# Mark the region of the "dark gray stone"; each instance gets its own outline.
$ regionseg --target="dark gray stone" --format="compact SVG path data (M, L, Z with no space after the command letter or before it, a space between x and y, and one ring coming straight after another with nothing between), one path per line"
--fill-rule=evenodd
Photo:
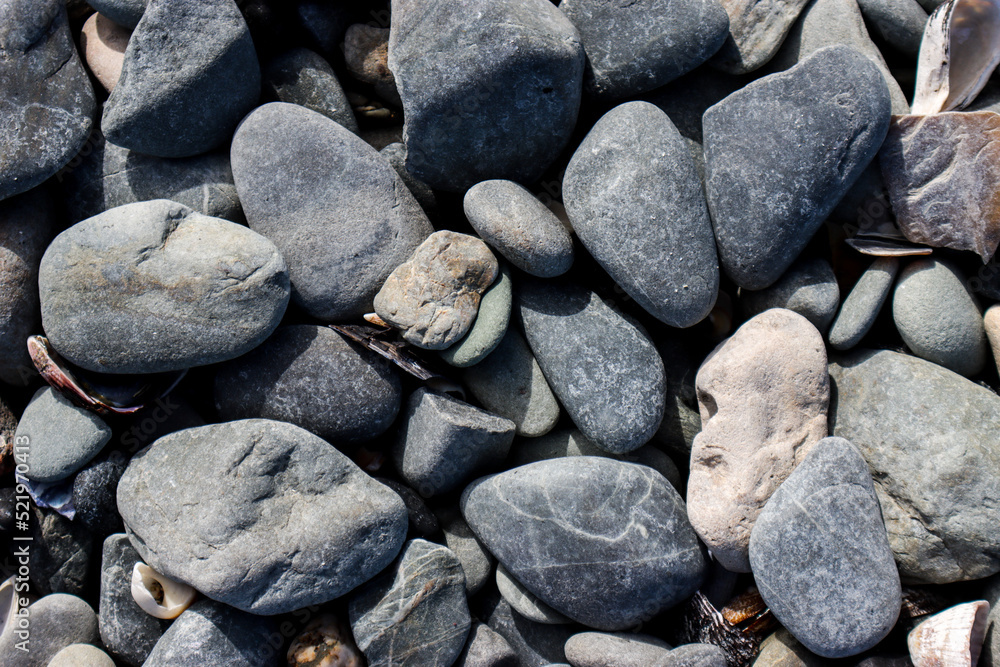
M518 285L517 302L528 342L550 386L578 428L601 448L612 453L622 453L636 449L646 443L657 430L663 415L665 399L665 380L662 360L646 334L608 306L593 292L574 284L525 281Z
M299 47L286 52L271 60L262 71L262 86L265 94L279 101L302 106L328 117L354 133L359 130L352 108L332 68L327 61L313 51Z
M112 436L111 428L95 413L70 403L63 395L50 387L46 386L34 394L19 422L14 441L27 443L28 469L24 476L31 480L41 482L56 482L72 475L97 455Z
M994 529L1000 519L1000 510L990 499L1000 497L1000 450L983 445L1000 439L1000 399L995 393L933 363L890 351L861 351L829 365L835 390L830 412L832 434L848 439L859 449L871 469L891 545L904 582L943 583L983 578L1000 570L1000 537Z
M135 563L143 561L125 534L113 534L106 538L103 545L103 555L101 569L98 619L101 641L112 656L129 665L137 667L143 664L161 636L171 624L169 620L158 619L150 615L137 604L131 594L131 580Z
M603 268L645 310L664 323L676 327L690 327L705 318L714 306L718 290L718 259L705 197L687 145L666 114L650 103L638 101L618 106L600 119L575 152L564 177L563 200L577 236Z
M274 622L267 618L244 612L212 600L201 600L184 611L161 637L142 667L189 667L194 663L201 665L225 665L229 667L269 667L274 664L273 650L268 642L276 631Z
M832 347L838 350L847 350L857 345L870 330L890 292L899 267L899 259L895 257L879 257L867 268L846 298L829 332L828 339Z
M164 437L133 458L118 486L118 506L133 544L149 567L169 577L191 585L207 596L240 609L266 615L279 614L339 597L375 575L396 556L407 530L407 510L398 495L374 481L331 445L297 426L266 420L245 420L184 430Z
M434 393L422 387L411 395L403 416L399 435L392 450L393 461L401 476L424 497L445 493L457 488L475 474L497 468L506 457L513 439L515 427L513 422L480 409L447 395Z
M479 541L462 516L457 504L435 510L440 522L446 546L456 555L462 565L465 575L468 595L475 595L493 576L494 558Z
M431 538L440 531L440 526L436 516L431 511L418 493L408 486L392 479L377 477L376 480L396 492L403 501L407 509L410 532L420 537Z
M466 192L463 201L464 212L475 231L492 247L518 268L532 275L545 278L558 276L568 271L573 262L573 243L569 232L563 224L547 207L525 188L511 181L495 179L476 184Z
M87 4L103 15L120 25L133 30L140 21L148 0L87 0Z
M770 287L759 291L741 291L741 299L747 318L752 317L772 308L784 308L798 313L806 318L822 333L826 331L837 312L840 296L839 286L830 264L825 259L814 258L799 260L791 266L779 280Z
M473 622L466 645L454 664L455 667L519 667L520 663L517 654L507 641L488 626L482 623Z
M501 264L499 274L492 284L483 292L475 319L467 334L449 347L439 352L441 358L451 365L457 367L469 367L482 361L496 349L507 332L512 307L513 291L510 269Z
M699 172L703 178L704 165L700 150L703 140L702 123L704 112L709 108L743 87L757 77L753 75L735 76L704 66L643 97L666 113L682 136L696 144L696 150Z
M848 441L837 437L822 439L769 499L751 531L750 562L760 594L778 620L810 651L827 658L841 658L858 654L875 646L891 631L899 615L901 599L900 582L867 463L858 450Z
M581 629L576 625L554 625L535 623L513 611L508 603L497 594L484 600L479 615L491 629L501 636L516 653L521 667L540 667L565 661L564 646L569 638Z
M445 547L419 539L407 543L395 564L352 596L348 607L351 627L357 644L365 654L369 667L448 667L454 663L466 642L471 623L462 568L454 554Z
M676 340L661 338L657 345L657 349L663 361L666 373L666 404L663 420L651 443L665 451L676 460L689 461L695 436L701 431L702 426L695 384L697 372L702 360L700 354L695 354Z
M273 241L288 263L295 301L312 316L327 321L356 317L372 310L372 300L392 271L407 259L432 230L426 216L390 164L362 140L325 116L296 105L273 103L259 107L245 119L233 139L232 164L237 187L250 227Z
M433 188L460 192L480 181L499 178L525 183L537 180L565 146L576 122L582 88L584 56L577 31L566 17L548 0L393 0L388 65L395 78L404 109L407 170Z
M568 640L565 647L567 660L575 667L648 667L664 657L672 647L664 641L648 635L625 633L612 633L584 632L575 635Z
M569 619L544 603L528 590L507 571L502 564L498 564L496 570L495 581L500 594L511 606L514 611L535 622L547 624L559 624L572 623Z
M672 650L665 656L655 663L651 667L725 667L729 664L728 653L718 646L710 644L697 643L680 646Z
M237 124L257 103L260 92L260 69L247 25L234 0L149 0L146 11L129 40L120 78L104 107L101 128L108 141L131 150L161 157L187 157L207 152L228 142Z
M917 58L928 18L928 12L915 0L857 0L860 8L866 19L878 35L893 47L914 61Z
M704 119L707 199L712 214L721 265L734 282L745 289L762 289L774 283L801 252L822 222L876 154L889 128L890 96L878 68L867 57L846 46L832 46L817 51L790 70L759 79L707 110Z
M82 524L71 520L50 509L40 509L32 503L29 517L31 544L29 560L30 580L33 591L43 595L54 593L67 593L71 595L84 595L89 588L91 557L94 545L92 532Z
M74 519L95 533L98 537L124 531L124 526L117 509L116 491L118 483L127 466L128 460L118 452L114 452L109 456L101 456L82 468L74 478L72 496L76 513Z
M221 418L226 421L250 418L262 418L288 422L306 429L338 447L375 438L387 430L398 414L402 398L401 385L395 366L375 353L349 342L331 328L312 325L294 325L279 328L265 343L251 352L220 367L215 379L215 403Z
M569 457L530 464L473 482L462 494L461 507L466 520L492 554L531 592L558 612L596 629L617 630L629 628L688 597L700 586L705 564L695 533L688 522L683 501L665 479L651 468L598 457Z
M14 632L5 633L0 645L0 664L13 667L47 667L51 659L62 649L72 644L97 642L98 637L97 618L92 608L82 599L73 595L57 593L43 597L27 607L30 621L28 651L20 650L15 646L20 639Z
M384 146L379 151L382 156L386 158L393 167L424 210L429 212L437 208L436 196L430 186L414 177L405 167L407 150L405 144L397 141Z
M559 7L580 32L588 66L585 75L585 88L588 94L604 99L617 99L648 91L666 84L703 63L723 45L729 33L729 15L716 0L639 0L635 2L610 3L600 0L564 0Z
M64 0L8 0L0 5L0 95L0 118L5 119L0 129L0 200L32 189L53 175L75 155L85 143L92 127L95 108L95 97L87 74L78 56L70 33Z

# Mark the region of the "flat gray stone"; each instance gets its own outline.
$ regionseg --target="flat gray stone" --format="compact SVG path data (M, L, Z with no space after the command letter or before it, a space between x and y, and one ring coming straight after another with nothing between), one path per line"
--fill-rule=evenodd
M665 404L665 380L662 360L646 334L608 306L594 293L576 284L533 281L524 281L517 286L517 302L528 342L550 386L577 427L601 448L611 453L623 453L636 449L649 441L660 424Z
M234 0L150 0L126 48L120 79L104 106L101 128L108 141L131 150L161 157L187 157L207 152L229 141L238 123L257 103L260 92L260 68L247 25Z
M507 641L500 635L483 623L473 622L466 645L454 664L455 667L519 667L520 663L517 654Z
M760 290L774 283L801 252L819 226L874 157L889 127L890 97L879 70L867 57L848 47L834 46L821 49L788 71L758 79L709 109L704 115L707 202L712 213L721 266L740 287Z
M534 276L546 278L562 275L571 267L574 257L572 240L569 232L560 220L530 192L513 181L495 179L477 183L466 192L463 201L464 212L472 226L482 239L516 267Z
M56 482L72 475L98 454L111 437L111 428L95 413L76 406L51 387L45 386L34 393L19 422L14 441L28 444L28 469L24 477L39 482Z
M818 443L770 498L751 531L750 561L760 594L777 619L811 652L831 659L856 655L877 645L894 627L900 612L901 594L900 581L868 466L860 452L844 438L826 438Z
M720 0L729 17L729 35L711 61L712 66L731 74L745 74L758 69L770 61L774 56L809 0Z
M21 667L47 667L51 659L64 648L73 644L97 642L98 637L97 618L92 608L82 598L61 593L55 593L41 598L27 607L30 623L27 651L17 649L17 643L21 639L14 633L5 633L0 644L0 664Z
M965 277L952 265L933 258L920 258L903 267L893 293L892 310L897 329L907 346L914 354L965 376L975 375L985 367L990 355L985 332L981 308L965 286Z
M407 170L433 188L461 192L478 182L497 178L529 183L539 178L567 144L576 121L580 101L585 58L576 28L549 0L499 0L463 5L446 0L396 0L392 7L388 59L403 104Z
M430 223L391 165L363 140L325 116L296 105L272 102L256 109L242 123L233 140L231 156L235 182L250 227L273 241L288 264L294 300L310 315L325 322L347 319L371 312L373 298L393 270L409 258L415 248L432 232Z
M68 360L84 368L105 373L155 373L220 362L244 354L264 341L276 328L286 308L289 296L288 271L278 249L267 239L238 224L202 215L173 201L157 200L121 206L76 224L56 237L42 258L39 279L43 328L53 347Z
M868 332L875 321L890 292L898 270L900 261L894 257L878 257L867 268L846 298L829 331L828 339L832 347L837 350L847 350L857 345Z
M890 541L903 582L946 583L983 578L1000 570L1000 537L993 528L1000 519L1000 510L986 499L1000 497L1000 451L985 445L1000 438L1000 400L995 393L941 367L921 359L889 351L861 351L829 365L835 388L830 420L833 434L850 440L862 453L872 473Z
M672 647L664 641L649 635L629 633L612 633L584 632L572 636L567 642L565 648L567 660L575 667L648 667L667 655Z
M411 666L416 667L448 667L454 663L465 644L471 624L462 567L453 553L445 547L418 539L406 543L398 560L390 568L352 596L348 608L352 631L359 647L365 654L369 667Z
M446 546L456 555L462 565L466 580L467 591L469 596L476 594L493 576L494 558L483 546L463 518L459 508L455 505L435 509L440 523Z
M889 44L913 61L917 58L928 19L928 12L915 0L858 0L861 11L876 33Z
M359 130L352 108L331 66L319 54L299 46L274 58L262 70L262 87L264 94L277 101L299 105L320 113L355 133Z
M557 611L590 627L606 630L626 629L685 599L701 584L705 563L679 495L660 474L650 468L599 457L570 457L533 463L472 482L462 494L461 507L467 522L494 556L533 594Z
M88 0L87 4L103 15L120 25L133 30L140 21L148 0L96 0L92 2Z
M759 291L741 291L740 295L744 311L750 318L772 308L784 308L800 314L812 323L821 333L826 331L837 312L840 299L840 290L831 266L826 260L818 258L797 260L777 282L770 287Z
M502 564L498 564L496 570L496 585L501 595L511 606L513 610L531 621L546 624L558 624L571 623L570 619L554 610L536 597L511 575Z
M200 600L183 612L160 638L143 667L187 667L192 664L193 657L201 665L225 665L233 667L268 667L274 663L269 640L276 631L275 623L270 619L241 611L212 600Z
M457 367L468 367L480 362L493 352L504 337L507 330L512 308L513 290L510 272L506 266L501 266L499 274L492 284L483 292L475 319L467 334L448 348L440 352L440 356L450 365Z
M0 88L4 92L0 100L0 117L5 119L0 132L0 200L31 190L57 172L83 147L91 131L96 103L92 87L78 55L70 33L65 5L62 0L19 0L4 2L0 7Z
M133 545L148 565L168 577L190 584L208 597L253 613L273 615L336 599L372 577L390 563L403 543L407 527L407 510L398 495L371 479L344 455L323 440L294 425L267 420L245 420L184 430L164 437L133 458L118 486L118 506Z
M263 344L249 353L219 367L214 384L215 404L223 421L252 418L261 418L287 422L300 426L338 447L375 438L385 432L393 423L399 411L402 399L401 383L395 366L375 353L350 342L328 327L304 324L281 327Z

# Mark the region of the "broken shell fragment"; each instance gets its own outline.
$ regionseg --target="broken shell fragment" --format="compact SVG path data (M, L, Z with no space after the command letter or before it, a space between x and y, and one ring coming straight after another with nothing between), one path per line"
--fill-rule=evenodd
M990 605L987 601L981 600L954 606L928 618L911 631L907 639L911 659L915 667L974 667L978 660L984 642Z
M144 563L137 562L133 569L131 584L131 591L133 598L140 607L149 614L159 619L174 619L192 604L196 595L195 589L188 585L170 579L154 570Z

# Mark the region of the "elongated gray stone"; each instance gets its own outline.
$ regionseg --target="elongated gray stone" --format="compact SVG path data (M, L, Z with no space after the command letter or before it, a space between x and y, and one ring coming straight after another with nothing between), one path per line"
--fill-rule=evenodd
M286 52L271 60L262 71L263 89L271 98L283 102L300 105L324 115L356 134L359 129L352 108L332 68L327 61L313 51L299 47Z
M244 420L184 430L164 437L132 459L118 486L118 507L133 545L148 565L166 576L189 584L211 598L251 613L274 615L329 601L365 582L390 563L402 545L407 528L407 511L399 495L374 481L331 445L295 425L267 420Z
M744 74L758 69L771 60L809 0L720 0L729 17L729 35L711 62L713 66L730 74Z
M572 619L597 629L616 630L628 628L683 600L700 585L705 563L679 495L660 474L647 467L598 457L571 457L533 463L472 482L461 497L463 515L486 546L522 585L550 607Z
M529 591L506 570L502 564L498 564L496 570L496 585L501 595L517 613L532 621L545 624L553 624L570 623L570 620L544 603Z
M812 652L828 658L841 658L858 654L875 646L891 631L899 615L901 599L900 581L868 466L858 450L844 438L825 438L818 443L770 498L753 527L750 542L750 562L762 597L779 621Z
M233 359L262 343L277 326L288 304L289 286L286 266L274 243L238 224L200 214L172 201L157 200L124 205L78 223L59 235L47 249L41 263L39 279L43 328L54 348L66 359L84 368L105 373L150 373L176 370Z
M98 619L101 641L111 655L126 663L137 667L143 664L164 632L170 625L169 621L153 617L137 604L131 594L131 581L134 565L142 560L125 534L113 534L104 541L100 580Z
M35 393L19 421L14 441L28 445L26 450L28 467L25 477L38 482L55 482L69 477L97 455L112 436L111 428L95 413L70 403L63 395L47 385Z
M790 70L757 80L707 110L704 119L707 200L713 219L721 266L741 288L762 289L774 283L801 252L820 225L876 154L889 126L890 97L879 70L868 58L846 46L832 46L817 51Z
M582 632L571 637L566 643L565 649L567 660L575 667L648 667L666 656L672 647L664 641L649 635L629 633L614 633Z
M457 504L435 509L440 523L446 546L454 553L461 563L466 580L467 591L470 596L475 595L492 577L495 560L483 546L463 518Z
M550 386L577 427L601 448L611 453L624 453L638 448L650 440L662 420L665 402L665 379L662 360L646 333L606 305L595 293L575 284L525 281L517 287L518 307L527 340Z
M782 277L770 287L760 291L741 291L741 298L746 314L752 317L772 308L784 308L802 315L820 331L825 332L836 314L840 299L840 292L836 278L828 261L818 258L796 261Z
M506 334L511 314L513 298L513 288L509 268L501 265L499 274L493 283L482 294L476 316L467 334L448 348L440 352L440 356L450 365L462 368L472 366L489 356L498 346Z
M185 667L191 664L193 655L200 664L211 665L228 665L234 667L267 667L273 663L273 651L268 642L276 631L275 623L267 618L247 613L212 600L200 600L183 612L160 638L143 667Z
M563 186L563 200L577 236L612 278L645 310L664 323L676 327L690 327L703 319L714 306L718 290L718 260L707 205L688 147L666 114L650 103L637 101L620 105L600 119L576 151L567 168Z
M847 350L857 345L868 332L875 321L890 292L899 267L899 259L895 257L880 257L875 260L862 275L845 300L830 329L828 339L832 347L838 350Z

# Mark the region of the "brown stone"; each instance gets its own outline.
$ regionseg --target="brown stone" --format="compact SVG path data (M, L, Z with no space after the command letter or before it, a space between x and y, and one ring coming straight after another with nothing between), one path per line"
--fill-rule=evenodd
M987 309L984 318L985 331L990 344L994 360L999 371L1000 369L1000 304L995 304Z
M371 84L382 99L398 106L402 106L393 75L388 66L388 53L389 29L376 27L365 24L354 24L349 27L345 35L344 47L345 61L349 72L360 81Z
M363 667L365 663L360 651L355 645L350 635L339 620L331 614L323 614L313 619L305 628L304 631L293 640L287 652L287 664L291 667Z
M893 116L889 131L880 152L881 167L900 229L911 242L978 253L986 263L992 257L1000 240L1000 113L983 112L953 112L922 116Z
M87 66L104 88L110 93L118 82L124 61L124 54L132 31L115 23L99 13L95 13L85 22L80 35L80 47Z

